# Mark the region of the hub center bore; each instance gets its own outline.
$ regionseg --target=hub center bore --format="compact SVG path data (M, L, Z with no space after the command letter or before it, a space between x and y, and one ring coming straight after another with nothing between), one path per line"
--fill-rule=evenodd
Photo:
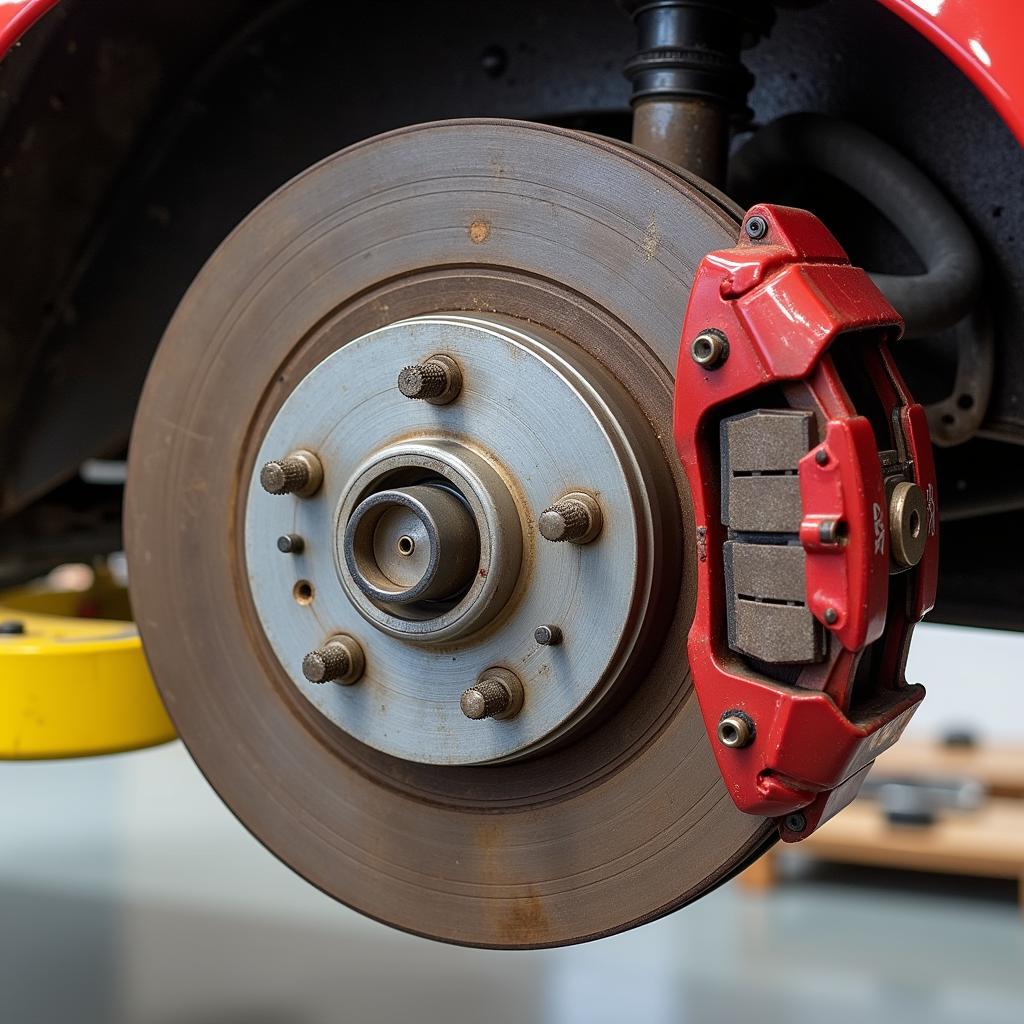
M357 586L369 598L384 603L408 605L418 602L449 600L469 588L479 560L480 546L475 521L464 501L443 487L434 485L416 485L377 492L364 499L354 510L345 528L343 543L346 566Z

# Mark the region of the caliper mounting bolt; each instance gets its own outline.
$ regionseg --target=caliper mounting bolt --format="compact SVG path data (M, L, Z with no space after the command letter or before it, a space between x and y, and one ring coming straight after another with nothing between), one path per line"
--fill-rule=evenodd
M300 497L311 497L320 487L323 480L323 471L319 460L312 452L300 449L279 460L268 461L260 470L260 483L264 490L271 494L278 495L294 494Z
M733 710L727 712L721 717L716 730L718 740L725 746L734 749L738 749L748 746L753 740L755 733L754 721L745 712Z
M492 668L482 674L475 685L463 693L460 702L461 710L466 717L472 720L480 720L491 718L502 720L514 717L520 710L523 704L524 694L522 683L514 673L504 669Z
M745 223L745 231L748 237L753 240L759 240L767 234L768 228L767 220L759 215L755 215L748 218Z
M398 388L406 398L424 400L437 405L448 404L459 395L462 385L462 376L458 364L450 357L443 355L433 355L420 364L406 366L400 372L398 378Z
M538 522L539 530L543 538L552 542L568 542L580 545L589 543L597 537L602 527L603 519L600 507L593 497L582 492L572 492L565 495L541 513Z
M696 364L705 369L715 369L724 363L728 357L729 347L726 335L717 329L709 328L699 333L694 339L691 345L691 357Z
M801 833L807 828L807 821L805 815L799 812L794 812L785 816L784 821L785 828L789 831L795 833Z
M317 684L334 681L344 685L350 685L358 681L364 672L365 660L361 647L355 639L346 635L332 637L319 649L309 653L303 658L302 671L306 679Z

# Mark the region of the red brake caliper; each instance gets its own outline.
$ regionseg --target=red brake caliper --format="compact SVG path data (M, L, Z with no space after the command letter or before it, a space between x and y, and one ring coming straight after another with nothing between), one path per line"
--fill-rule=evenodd
M738 246L707 255L698 268L685 319L675 393L675 441L692 489L696 523L697 603L688 649L695 690L724 781L741 811L778 818L783 840L801 840L853 798L874 758L897 740L925 693L921 686L906 684L904 670L913 625L932 607L936 587L938 542L933 459L923 409L912 401L887 348L901 333L902 321L863 270L854 267L831 233L810 213L761 204L748 212Z

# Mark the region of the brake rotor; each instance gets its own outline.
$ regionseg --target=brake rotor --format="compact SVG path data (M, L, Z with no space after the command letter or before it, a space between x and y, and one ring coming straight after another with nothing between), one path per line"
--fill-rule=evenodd
M497 947L554 946L620 931L681 906L732 875L772 840L768 822L736 810L720 778L689 679L685 645L695 601L692 510L672 438L673 375L683 314L698 260L735 239L738 216L721 198L625 146L575 132L527 123L475 119L412 127L363 142L309 169L266 201L218 249L184 297L154 360L134 424L125 521L134 607L152 669L173 720L199 767L236 816L276 855L325 892L376 919L445 941ZM461 376L456 398L431 401L407 397L395 384L401 370L437 355L450 359ZM543 510L572 494L598 508L588 544L547 540L537 528ZM267 494L263 465L307 452L317 465L299 493ZM484 676L519 690L503 714L477 719L461 696ZM336 681L312 683L302 657L340 636L348 646Z

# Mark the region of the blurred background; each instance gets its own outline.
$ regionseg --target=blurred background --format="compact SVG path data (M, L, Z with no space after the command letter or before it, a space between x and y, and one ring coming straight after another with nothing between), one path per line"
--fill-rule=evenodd
M249 836L215 796L178 742L146 751L84 760L0 763L0 1020L14 1024L73 1021L77 1024L318 1024L322 1022L549 1022L553 1024L821 1021L979 1022L1017 1024L1024 1019L1024 920L1020 904L1024 859L1024 635L925 625L915 642L908 676L928 683L929 696L897 749L876 764L874 796L861 799L802 846L785 848L693 906L630 933L578 947L518 953L460 949L400 934L337 905L295 876ZM888 776L916 784L878 786Z

